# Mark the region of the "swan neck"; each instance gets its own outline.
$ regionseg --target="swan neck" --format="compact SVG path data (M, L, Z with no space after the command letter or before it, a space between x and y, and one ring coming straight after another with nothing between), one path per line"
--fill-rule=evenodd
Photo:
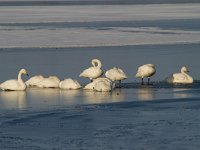
M101 68L102 66L101 61L96 59L91 61L93 62L92 63L94 67L96 67Z
M181 69L181 73L185 75L188 75L187 72L186 72L182 70Z
M21 79L22 73L20 71L18 75L18 80L19 82L23 82L22 77Z

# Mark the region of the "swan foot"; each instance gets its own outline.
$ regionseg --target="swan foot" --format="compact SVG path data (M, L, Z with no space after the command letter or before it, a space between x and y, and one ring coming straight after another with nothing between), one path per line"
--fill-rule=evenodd
M144 85L144 81L142 77L141 84L142 85Z
M148 85L150 85L150 78L148 76Z

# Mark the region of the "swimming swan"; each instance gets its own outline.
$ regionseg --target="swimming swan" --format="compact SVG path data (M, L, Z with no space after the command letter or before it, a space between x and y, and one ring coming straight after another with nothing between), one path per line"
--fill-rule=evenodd
M102 92L108 91L112 91L115 87L115 86L111 80L107 78L96 78L98 79L94 79L93 82L92 82L88 84L84 87L84 90L92 90Z
M58 88L59 87L60 79L56 76L49 76L48 78L44 78L42 81L37 83L36 86L42 88Z
M170 76L167 80L168 83L177 83L188 84L193 83L193 78L187 74L189 71L187 68L188 67L183 66L181 69L181 73L175 73Z
M32 77L24 83L27 85L25 86L30 87L38 85L36 84L42 81L43 79L44 81L44 77L41 75L37 75Z
M121 80L127 79L127 76L122 69L115 67L111 69L107 71L106 70L105 76L110 79L114 82L115 81L119 81L119 87L121 83Z
M18 79L14 79L8 80L4 82L0 85L0 88L3 90L18 91L22 91L26 89L26 85L22 79L22 77L21 79L22 74L28 75L27 71L25 69L21 69L19 72L18 77Z
M77 80L74 80L70 78L69 78L67 79L66 79L60 82L59 87L62 89L73 90L82 88L81 87L81 86L78 82Z
M141 66L140 66L137 71L136 77L138 78L142 78L142 80L141 84L143 85L144 84L143 79L145 77L149 78L148 79L148 85L150 82L150 77L154 75L156 72L155 66L152 64L146 64Z
M91 82L94 78L95 79L99 77L103 74L103 72L101 68L102 66L101 61L97 59L93 59L91 62L93 66L94 67L91 67L83 71L79 76L81 77L90 78Z

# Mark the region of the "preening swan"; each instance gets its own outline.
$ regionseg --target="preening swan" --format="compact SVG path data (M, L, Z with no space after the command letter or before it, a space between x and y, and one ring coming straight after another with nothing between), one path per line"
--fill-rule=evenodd
M154 75L156 72L155 66L152 64L147 64L140 66L137 71L136 77L138 78L142 78L142 80L141 84L143 85L144 83L143 78L146 77L148 78L148 85L150 82L150 77Z
M73 90L82 88L81 87L81 86L78 82L77 80L74 80L70 78L69 78L67 79L66 79L60 82L59 87L62 89Z
M86 90L92 90L101 92L106 91L112 91L115 87L115 86L111 80L107 78L96 78L98 79L94 79L93 82L92 82L88 84L83 88Z
M110 79L114 82L115 81L119 81L119 87L121 83L121 80L127 79L127 77L123 70L119 68L113 67L115 68L109 69L111 70L106 71L105 76Z
M187 68L188 67L183 66L181 69L181 73L175 73L170 76L167 80L167 82L172 83L177 83L188 84L193 83L193 78L187 74L189 71Z
M37 83L36 86L42 88L58 88L59 87L60 79L58 77L54 76L49 76L48 78L44 78L42 81Z
M79 76L82 77L89 78L92 82L92 80L97 78L101 76L103 73L102 68L101 70L102 65L100 60L96 59L93 59L91 62L93 66L94 67L91 67L83 71Z
M37 75L30 78L30 79L25 82L25 83L27 87L36 86L37 84L38 83L42 81L43 79L44 81L44 77L41 75Z
M26 85L22 79L22 77L21 79L22 74L28 75L27 71L25 69L21 69L19 72L18 77L18 79L14 79L8 80L4 82L0 85L0 88L3 90L20 91L22 91L26 89Z

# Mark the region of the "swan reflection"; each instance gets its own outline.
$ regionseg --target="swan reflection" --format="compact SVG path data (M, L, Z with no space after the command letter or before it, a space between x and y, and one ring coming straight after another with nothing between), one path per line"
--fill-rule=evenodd
M110 98L111 100L111 93L109 92L97 92L89 90L84 90L83 93L85 101L85 103L90 103L88 104L93 103L104 103L109 101Z
M142 101L146 101L155 99L155 91L151 88L138 88L136 92L137 94L138 99Z
M8 91L10 92L6 91L7 92L3 91L5 92L0 92L0 98L3 102L3 107L1 106L3 108L9 108L7 109L14 108L19 108L17 109L22 110L26 109L27 104L26 101L26 92L24 91Z
M176 98L188 98L191 96L189 95L191 94L187 93L188 89L173 89L173 97Z
M64 103L70 104L74 104L79 103L80 99L79 97L81 96L82 91L78 90L60 90L59 94L60 92L60 99L62 99Z
M112 102L119 102L124 101L125 97L125 96L122 89L120 88L116 89L111 93Z
M84 90L83 93L83 94L85 98L86 103L104 103L115 102L119 102L124 100L124 95L121 91L121 89L119 90L115 90L111 92L96 92L88 90Z

